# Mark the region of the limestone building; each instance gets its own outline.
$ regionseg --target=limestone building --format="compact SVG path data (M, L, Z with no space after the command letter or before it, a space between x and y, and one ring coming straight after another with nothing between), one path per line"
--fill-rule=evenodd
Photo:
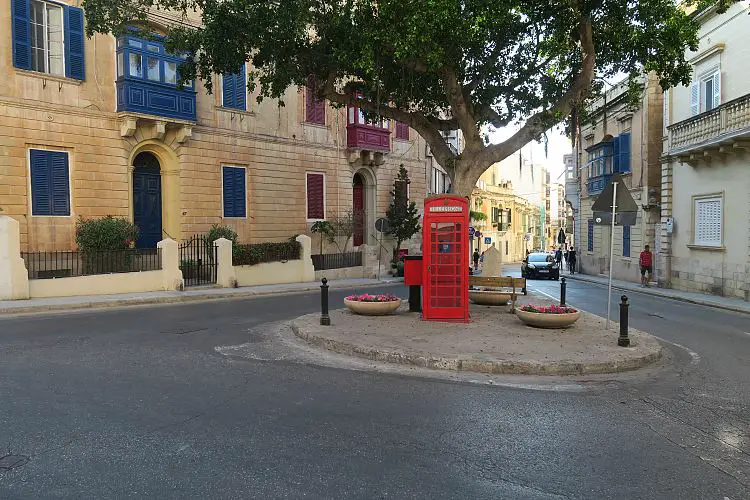
M580 271L587 274L606 274L609 269L610 243L613 241L613 278L636 282L640 281L639 266L639 254L647 243L654 250L660 215L658 200L661 184L660 168L662 117L662 93L656 77L650 74L643 82L643 91L638 105L632 108L626 97L626 80L615 85L589 107L593 122L581 126L582 156L580 175L580 205L577 218L580 222L578 230L578 263ZM632 226L617 226L612 240L610 227L595 224L591 205L609 182L613 173L621 173L626 187L639 207L636 224Z
M692 85L669 89L664 95L664 154L661 159L661 221L658 275L660 285L687 291L696 291L750 300L750 169L750 78L748 33L750 7L747 2L736 2L722 15L710 9L693 14L700 26L698 47L695 52L687 51L686 58L694 67Z
M139 247L152 247L164 237L181 240L221 223L235 228L242 242L277 241L308 232L313 222L353 209L363 214L354 236L354 244L374 243L374 221L385 212L399 165L404 164L411 178L409 195L420 207L431 177L424 140L406 126L388 121L368 122L357 107L337 110L311 97L304 89L291 88L284 94L285 108L268 99L259 104L246 85L249 64L233 74L216 76L213 95L198 80L181 89L176 83L180 56L167 53L162 43L133 31L120 38L98 34L89 39L84 36L84 15L80 0L49 2L42 0L0 0L0 211L20 221L22 249L33 251L63 250L74 248L74 227L77 217L121 216L133 220L140 228ZM148 29L159 36L180 19L162 12L151 15ZM440 178L436 189L444 189L445 179Z

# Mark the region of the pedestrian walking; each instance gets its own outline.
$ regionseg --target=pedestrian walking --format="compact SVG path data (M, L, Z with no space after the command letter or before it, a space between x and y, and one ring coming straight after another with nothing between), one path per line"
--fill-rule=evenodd
M563 249L559 248L555 251L555 261L559 268L560 264L561 266L563 255L562 250Z
M650 250L649 245L645 245L644 250L640 253L639 262L641 274L641 287L649 287L649 281L651 277L653 270L653 256Z
M568 254L568 260L569 272L570 274L574 274L576 269L576 262L577 258L576 251L574 247L571 247Z
M480 255L478 250L475 250L473 254L473 257L474 269L477 270L479 266L479 263Z

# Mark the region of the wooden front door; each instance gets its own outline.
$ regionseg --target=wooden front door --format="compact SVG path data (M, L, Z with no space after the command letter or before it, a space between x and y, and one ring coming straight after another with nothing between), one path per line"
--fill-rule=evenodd
M364 244L365 225L364 183L360 174L355 174L353 185L353 209L355 222L354 226L353 245L358 246Z
M157 243L162 239L161 179L159 162L153 154L147 152L138 154L134 162L133 180L134 224L138 227L139 233L136 242L136 248L155 248Z

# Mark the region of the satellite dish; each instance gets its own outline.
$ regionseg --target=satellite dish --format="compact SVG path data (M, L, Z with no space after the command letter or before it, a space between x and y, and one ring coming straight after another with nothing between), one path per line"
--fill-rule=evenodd
M390 225L389 221L385 218L380 217L376 220L375 224L375 228L378 232L382 233L387 232L390 230Z

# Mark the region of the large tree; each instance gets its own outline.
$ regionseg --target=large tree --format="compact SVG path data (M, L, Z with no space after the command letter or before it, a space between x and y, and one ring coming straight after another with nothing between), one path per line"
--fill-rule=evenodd
M246 60L253 63L249 77L251 89L259 85L261 97L282 99L288 86L312 86L317 95L341 107L358 100L364 111L407 123L428 142L436 160L450 175L454 192L467 196L484 170L507 157L581 108L592 95L596 80L628 73L634 82L646 71L656 71L663 88L689 83L691 70L683 55L686 47L697 47L697 24L688 13L697 1L648 0L84 0L88 32L120 32L131 24L146 23L148 10L169 10L184 14L201 13L201 26L184 23L171 27L166 41L170 50L196 54L179 68L182 79L201 78L210 91L213 74L236 71ZM465 148L458 156L447 146L440 131L459 130L463 133ZM489 144L487 131L509 125L519 126L518 131L502 143ZM720 0L722 8L732 1Z

